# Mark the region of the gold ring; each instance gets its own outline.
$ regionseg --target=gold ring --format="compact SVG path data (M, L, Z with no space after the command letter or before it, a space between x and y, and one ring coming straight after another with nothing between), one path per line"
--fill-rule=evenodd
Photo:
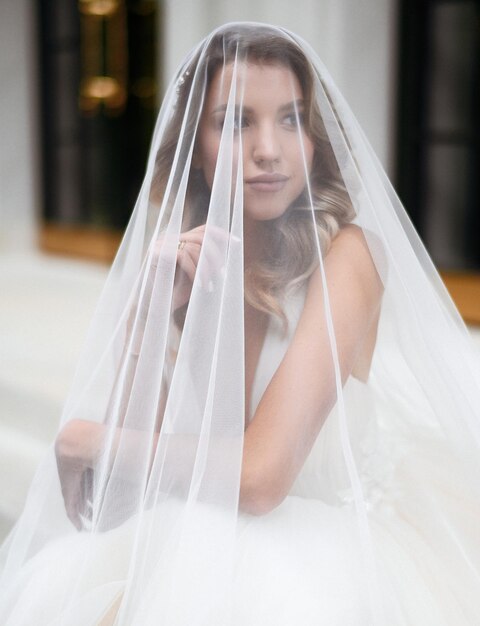
M186 241L184 240L179 240L178 245L178 250L182 250L186 244Z

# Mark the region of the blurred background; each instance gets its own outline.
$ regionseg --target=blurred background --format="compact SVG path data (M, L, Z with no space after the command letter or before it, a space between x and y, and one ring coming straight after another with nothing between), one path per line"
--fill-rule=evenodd
M166 86L186 52L217 25L234 20L261 21L284 26L304 37L316 49L362 125L416 226L473 335L480 347L480 224L479 189L480 167L480 4L479 0L154 0L0 0L0 538L5 535L20 512L35 466L53 437L90 316L140 188L155 118Z

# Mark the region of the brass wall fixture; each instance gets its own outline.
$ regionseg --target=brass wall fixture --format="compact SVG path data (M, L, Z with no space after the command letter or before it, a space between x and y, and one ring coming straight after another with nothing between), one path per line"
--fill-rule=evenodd
M94 115L102 111L106 114L112 116L120 115L125 108L127 97L128 67L127 29L126 6L125 0L79 0L81 47L81 75L79 104L82 114L89 116Z

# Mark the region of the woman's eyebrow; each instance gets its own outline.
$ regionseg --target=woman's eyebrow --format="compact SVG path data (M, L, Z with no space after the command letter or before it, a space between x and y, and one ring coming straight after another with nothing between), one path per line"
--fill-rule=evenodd
M212 110L211 114L215 114L220 112L224 112L226 111L228 106L227 104L224 104L219 106ZM250 111L252 110L247 107L242 107L239 105L234 105L235 112L237 112L240 110L246 111Z
M279 108L279 112L283 112L283 111L299 109L304 107L304 100L302 99L298 99L293 101L292 101L283 105Z
M302 108L304 105L304 99L298 99L293 101L286 103L282 105L278 108L278 112L283 112L288 110L292 110ZM242 111L242 112L251 113L254 111L253 108L246 106L242 106L238 104L234 106L235 112ZM228 104L222 104L212 110L211 114L215 114L221 112L223 113L227 110Z

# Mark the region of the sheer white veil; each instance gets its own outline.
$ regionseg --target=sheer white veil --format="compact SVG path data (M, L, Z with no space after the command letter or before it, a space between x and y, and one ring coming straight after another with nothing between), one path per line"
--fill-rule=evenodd
M384 575L382 520L404 520L426 537L440 567L456 572L452 584L467 617L479 617L472 600L480 590L480 368L470 337L425 249L354 116L311 46L285 29L244 22L217 28L188 55L167 91L156 124L144 181L128 227L98 303L54 442L34 477L24 511L1 551L0 622L10 624L37 623L32 616L36 596L49 593L49 574L75 558L76 566L64 580L60 609L48 623L94 625L115 601L116 625L161 623L194 626L230 623L239 522L246 517L277 514L290 495L324 502L352 520L354 549L360 554L359 588L364 588L369 625L404 624L396 612L396 586L388 597L379 588ZM267 352L267 342L285 345L283 356L301 373L285 383L278 363ZM92 585L99 558L114 570L122 547L122 576L113 573L109 584ZM267 415L278 392L292 410L292 421ZM254 440L252 425L269 419L269 439ZM31 577L47 554L49 571ZM305 391L301 381L307 374L314 383ZM274 459L277 454L272 477L265 459Z

